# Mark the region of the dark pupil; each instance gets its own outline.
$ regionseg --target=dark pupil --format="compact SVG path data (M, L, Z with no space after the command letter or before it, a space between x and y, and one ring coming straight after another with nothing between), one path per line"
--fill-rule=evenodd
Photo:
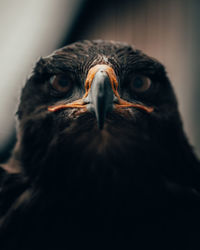
M66 79L67 78L61 77L60 77L58 81L59 85L62 87L66 87L68 83Z
M143 87L143 83L144 84L142 79L140 77L136 77L133 84L135 88L139 88Z

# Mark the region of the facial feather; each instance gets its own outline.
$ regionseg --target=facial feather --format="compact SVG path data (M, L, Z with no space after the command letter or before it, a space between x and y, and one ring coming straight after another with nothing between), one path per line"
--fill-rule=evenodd
M31 76L27 81L22 91L19 108L17 113L19 122L18 141L8 165L12 165L17 161L20 165L21 173L20 192L5 205L13 204L4 218L9 218L13 232L12 236L18 242L18 235L12 223L19 225L22 217L22 228L29 228L26 233L33 231L37 242L37 237L44 237L43 242L48 242L47 237L54 244L66 244L59 236L66 232L73 238L79 230L83 233L86 224L95 231L104 230L104 224L113 226L112 231L123 230L130 233L133 225L140 225L140 220L144 223L154 224L162 221L165 226L167 222L165 218L174 218L173 210L175 202L174 193L181 193L195 202L188 203L179 196L180 203L177 207L179 211L187 204L193 204L198 200L199 185L199 164L186 138L184 133L176 99L173 89L162 64L131 46L123 43L97 40L98 41L83 41L72 44L58 50L46 58L41 58L36 65ZM113 107L105 111L105 119L103 129L98 129L96 114L87 108L88 103L83 103L84 107L71 107L59 109L53 111L48 108L60 105L64 107L83 98L87 89L85 84L89 71L97 65L103 71L102 64L106 69L111 68L115 73L118 86L113 92ZM135 105L122 108L118 107L120 99ZM102 81L103 77L95 78L96 71L91 81L89 92L95 81ZM148 112L140 107L152 107L152 112ZM28 190L28 195L23 201L23 192ZM113 222L113 216L117 217L118 224ZM15 216L15 210L22 214ZM49 234L44 231L50 228ZM5 184L4 190L10 185ZM23 219L23 211L25 215L26 219Z

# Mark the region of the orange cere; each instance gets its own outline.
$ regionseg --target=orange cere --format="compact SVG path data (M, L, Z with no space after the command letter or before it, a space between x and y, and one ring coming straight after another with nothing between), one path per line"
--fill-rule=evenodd
M93 66L89 71L86 78L85 85L85 93L82 98L70 103L64 104L56 104L58 105L48 107L48 110L52 112L67 108L82 108L86 109L87 102L86 104L84 100L88 95L89 91L91 87L92 82L96 73L100 70L102 70L106 72L107 73L110 80L111 86L114 93L118 100L117 102L119 102L114 106L117 108L124 108L133 107L141 109L149 113L153 112L153 107L149 107L139 104L129 102L120 98L119 94L117 90L119 85L117 79L116 75L114 71L110 66L103 64L100 64Z

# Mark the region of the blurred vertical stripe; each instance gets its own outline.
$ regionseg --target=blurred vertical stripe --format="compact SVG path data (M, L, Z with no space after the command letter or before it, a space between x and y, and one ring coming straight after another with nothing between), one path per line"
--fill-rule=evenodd
M0 53L1 57L0 64L0 130L0 161L2 161L6 156L9 149L14 142L14 134L15 122L14 115L17 106L20 90L37 59L42 56L47 55L60 46L63 40L68 34L73 23L77 16L84 0L21 0L17 1L7 0L0 0Z

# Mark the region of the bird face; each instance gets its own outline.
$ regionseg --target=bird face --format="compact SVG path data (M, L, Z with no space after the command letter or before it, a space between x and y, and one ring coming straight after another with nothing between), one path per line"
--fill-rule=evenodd
M19 136L17 153L27 172L31 173L39 170L46 173L43 168L49 168L48 173L56 171L68 171L67 175L75 170L77 176L84 171L86 176L91 171L98 168L102 175L102 171L110 172L134 170L147 173L169 154L169 150L166 150L171 139L175 135L180 123L175 96L163 66L159 62L126 44L113 42L97 41L85 41L72 44L56 51L48 57L40 59L35 68L32 75L28 80L22 92L21 101L18 112L19 122ZM69 169L66 165L75 166Z
M109 66L105 64L97 64L90 69L87 76L85 83L85 93L83 97L71 103L56 105L48 108L48 110L53 112L57 111L61 109L70 108L82 108L89 111L93 111L97 119L97 122L99 129L103 129L104 121L105 117L108 111L112 111L114 109L133 107L144 110L149 113L153 112L153 108L149 108L143 105L126 101L120 98L118 91L118 87L119 83L118 83L116 75L113 69ZM137 91L145 91L151 86L151 82L148 78L144 79L138 76L134 81L134 85ZM53 80L57 82L57 78Z
M19 127L17 144L9 161L1 170L1 213L0 224L4 245L10 249L33 247L35 249L45 246L66 248L71 238L74 246L75 240L90 242L92 236L96 241L104 239L107 245L107 239L133 239L134 244L139 231L139 239L144 239L146 230L148 240L150 231L157 235L157 228L164 228L164 241L171 237L174 246L174 235L171 229L175 225L176 231L180 231L178 242L186 228L194 228L198 223L195 211L199 211L199 181L199 165L184 135L175 97L164 67L156 60L126 44L116 42L96 41L83 41L69 45L38 61L31 76L23 89L18 112Z

